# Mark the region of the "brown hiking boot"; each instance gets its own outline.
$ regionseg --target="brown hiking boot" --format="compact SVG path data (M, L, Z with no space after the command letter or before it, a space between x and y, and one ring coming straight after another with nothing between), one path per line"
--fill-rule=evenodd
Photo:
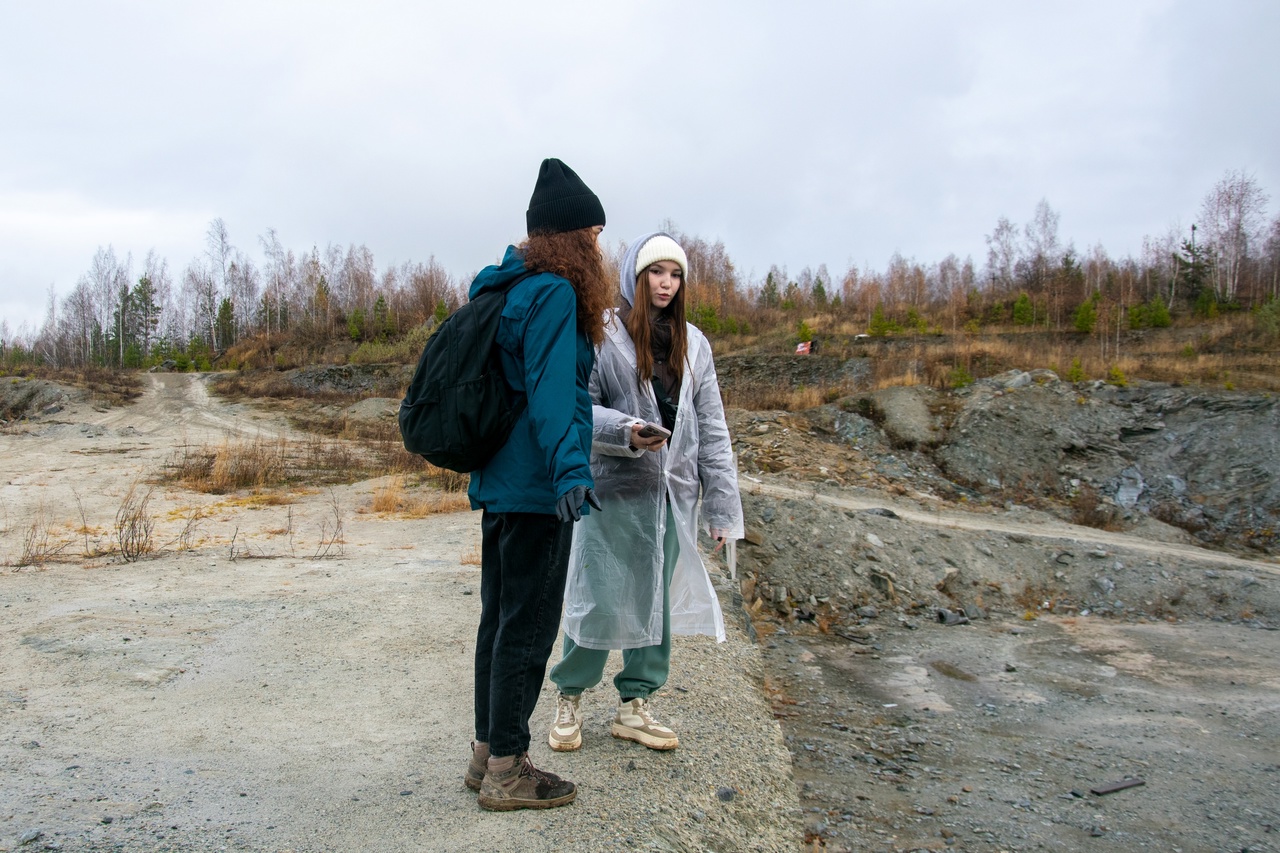
M482 782L487 769L487 760L489 756L489 744L472 742L472 754L464 778L464 783L467 788L478 792L481 788Z
M571 782L551 773L536 769L526 753L515 757L510 768L504 771L487 770L483 779L478 800L480 806L486 810L505 811L532 808L550 808L566 805L576 798L576 786Z

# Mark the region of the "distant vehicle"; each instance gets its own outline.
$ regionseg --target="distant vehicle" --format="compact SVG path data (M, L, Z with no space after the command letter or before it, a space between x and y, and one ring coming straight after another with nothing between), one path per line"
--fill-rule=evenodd
M861 333L853 336L853 340L856 342L862 342L867 341L871 339L871 335L866 333Z
M797 344L795 351L796 354L810 354L813 348L811 341L805 341Z

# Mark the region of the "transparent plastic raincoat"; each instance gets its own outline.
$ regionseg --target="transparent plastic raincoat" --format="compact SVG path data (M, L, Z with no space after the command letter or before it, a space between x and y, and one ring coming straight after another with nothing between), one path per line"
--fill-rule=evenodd
M583 648L622 649L659 645L663 628L663 540L668 524L676 524L680 551L670 587L670 626L672 634L706 634L725 640L723 617L711 581L696 549L700 489L707 526L723 529L734 540L743 536L743 520L735 466L709 342L692 324L687 327L687 358L673 434L667 445L657 452L630 449L631 426L638 422L662 423L651 384L638 382L635 346L617 314L606 323L606 338L599 349L590 382L593 413L592 475L604 511L584 517L575 527L565 598L564 632Z

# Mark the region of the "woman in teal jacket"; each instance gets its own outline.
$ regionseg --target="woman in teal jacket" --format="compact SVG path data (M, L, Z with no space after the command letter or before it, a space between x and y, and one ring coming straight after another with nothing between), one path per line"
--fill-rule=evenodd
M501 264L484 269L471 284L471 297L493 288L509 287L497 337L505 380L528 401L505 446L482 468L472 473L469 495L473 509L482 509L481 616L475 651L475 740L464 782L479 793L480 807L493 810L555 807L574 800L575 784L534 767L528 759L529 721L542 686L547 663L559 626L573 524L596 503L589 463L593 408L587 391L596 346L603 338L603 312L609 302L609 285L597 239L606 219L600 202L575 173L557 159L543 162L527 215L528 239L518 247L509 247Z
M486 466L473 473L469 490L472 508L495 512L555 513L557 498L578 486L589 488L593 483L589 465L592 425L592 404L586 391L594 360L594 347L576 320L577 295L569 280L550 272L540 272L513 285L508 292L497 338L505 377L512 390L527 397L527 405L505 445ZM504 288L527 271L521 249L510 245L501 264L483 269L471 285L469 296L472 300L485 291Z

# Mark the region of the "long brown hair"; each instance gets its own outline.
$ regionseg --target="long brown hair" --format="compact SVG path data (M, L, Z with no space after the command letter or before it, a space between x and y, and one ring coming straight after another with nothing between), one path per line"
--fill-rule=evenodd
M612 286L596 236L590 228L554 233L541 232L532 234L519 246L526 269L550 272L568 280L574 288L577 298L577 323L594 345L600 345L604 338L604 313L612 304Z
M648 382L653 375L651 299L649 287L649 269L645 268L637 277L632 309L625 318L625 325L635 346L638 376L641 382ZM667 362L678 383L682 381L687 349L685 310L685 299L686 283L682 278L680 286L671 302L661 312L669 317L671 324L671 345L668 355Z

